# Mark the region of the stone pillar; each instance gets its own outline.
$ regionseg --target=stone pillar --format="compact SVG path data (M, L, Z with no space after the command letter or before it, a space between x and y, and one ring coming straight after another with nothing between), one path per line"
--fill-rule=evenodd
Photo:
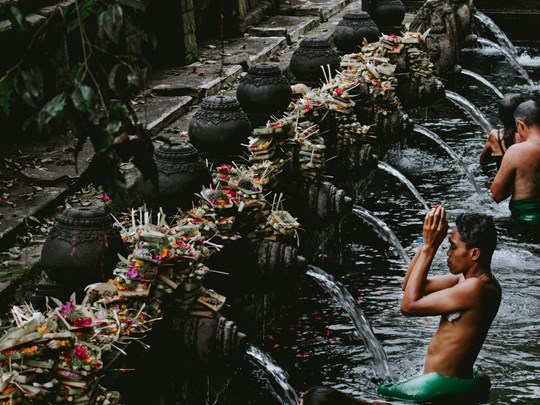
M182 30L184 49L184 63L189 64L195 62L198 56L198 52L196 34L196 28L194 8L193 0L181 0L182 26Z

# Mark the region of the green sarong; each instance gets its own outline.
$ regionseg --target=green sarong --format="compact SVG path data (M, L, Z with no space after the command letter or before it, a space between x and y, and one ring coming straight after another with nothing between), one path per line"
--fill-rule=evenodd
M419 401L425 401L442 400L452 398L463 398L481 401L487 399L491 385L489 377L483 371L479 370L474 373L474 378L468 379L444 376L436 372L432 372L397 383L389 383L380 385L377 390L378 394L389 399L397 399Z
M509 204L509 208L511 212L514 223L521 225L540 225L540 199L528 199L526 200L511 200Z

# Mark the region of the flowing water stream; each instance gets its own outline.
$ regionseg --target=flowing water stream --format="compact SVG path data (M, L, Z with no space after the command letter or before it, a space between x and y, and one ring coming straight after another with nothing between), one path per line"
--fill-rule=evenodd
M519 63L516 59L516 57L509 53L506 49L502 47L498 44L488 39L479 37L477 41L481 45L490 47L494 48L504 55L520 74L527 82L531 86L536 85L527 72Z
M469 181L483 201L487 201L485 194L480 188L477 183L475 178L464 163L454 150L435 133L427 128L424 127L418 124L414 124L414 132L422 134L429 138L433 140L447 152L459 166Z
M355 206L353 209L353 213L364 220L367 223L373 227L378 236L385 240L393 246L400 255L407 266L410 262L410 258L397 237L388 226L384 221L377 217L362 206Z
M299 398L295 390L290 385L288 382L289 376L269 355L256 346L251 345L246 349L246 353L260 368L264 372L268 375L269 379L268 387L270 391L280 404L287 405L297 405L299 402Z
M486 212L494 216L499 235L499 243L492 262L492 270L503 287L502 303L476 363L489 374L492 384L489 405L533 404L540 403L540 257L540 245L512 232L507 201L498 204L482 201L440 147L422 137L409 140L407 149L386 155L385 161L408 178L421 195L431 202L445 201L451 227L457 213L475 211ZM316 385L328 385L364 399L377 399L372 364L373 357L362 343L355 339L356 331L345 311L336 309L335 301L320 291L320 286L306 279L297 290L297 300L274 323L268 335L267 348L272 357L289 373L291 385L299 392ZM362 229L352 235L349 246L351 255L339 272L339 280L361 306L387 356L392 374L398 381L421 374L428 343L437 327L439 317L406 318L400 313L401 285L406 268L404 260L397 260L391 243L377 240ZM493 178L493 171L480 169L478 156L487 136L458 111L447 108L442 108L416 114L414 121L439 136L454 151L474 178L483 195L489 195L489 186ZM411 258L417 247L416 238L421 232L424 213L419 210L416 198L399 187L389 184L386 178L376 175L361 205L390 228ZM499 74L505 63L491 63L492 56L471 52L465 55L462 66L479 68L500 90L528 91L515 76ZM467 87L470 81L457 84L457 90L475 104L494 123L499 122L496 114L498 98L486 92L475 92ZM540 50L527 48L531 77L540 80ZM446 274L446 240L434 259L432 274Z
M447 98L451 101L461 110L470 117L484 130L486 134L490 132L493 128L483 113L472 103L464 97L454 91L446 90L445 93Z
M451 228L457 213L474 211L487 212L493 216L499 233L499 243L492 261L492 269L503 289L502 302L476 363L488 373L492 382L489 405L540 404L540 244L512 231L507 201L497 204L480 199L446 152L425 137L410 137L404 150L387 154L384 161L408 179L422 196L432 203L445 201ZM363 399L377 399L372 352L357 337L357 330L348 312L337 305L337 300L319 287L319 281L306 277L295 290L295 298L270 326L262 349L290 376L284 380L298 393L316 385L328 385ZM397 257L394 243L373 237L373 233L365 230L364 218L351 218L348 222L358 221L358 230L348 237L349 254L338 274L332 273L360 307L370 324L373 335L383 348L386 355L390 374L398 381L421 374L427 346L438 325L438 317L409 318L402 315L399 308L402 295L401 286L406 269L403 252ZM431 108L410 114L415 123L432 132L454 152L475 181L482 195L489 196L489 188L494 172L479 168L478 157L487 135L455 108L449 108L445 101L443 108ZM376 218L378 225L391 229L405 253L411 258L417 247L417 236L421 234L424 211L419 210L417 199L399 185L389 184L385 176L375 176L361 204L368 217ZM474 69L503 91L530 92L515 75L502 74L507 64L480 52L464 52L462 66ZM243 377L237 390L244 395L240 401L229 392L228 398L218 404L285 404L295 400L292 393L287 399L279 386L270 400L258 400L268 389L260 385L258 379ZM494 123L498 123L496 112L499 99L491 94L469 88L470 80L456 83L456 91L463 95ZM536 81L540 80L540 48L519 48L519 54L527 54L529 74ZM432 274L447 273L446 252L449 244L445 241L433 260Z
M474 15L474 16L484 27L488 29L496 39L499 45L515 58L518 56L517 50L507 36L493 20L485 14L477 10Z
M318 267L310 266L306 274L310 276L336 300L338 305L343 308L347 312L364 344L373 357L373 369L379 382L390 382L394 381L388 362L386 353L374 334L371 326L369 322L357 301L352 296L344 285L334 280L334 277Z
M378 164L378 168L390 174L399 179L402 183L406 185L413 194L422 205L423 205L424 209L429 210L429 206L425 200L421 195L413 184L400 172L385 162L379 161Z
M502 99L504 95L503 94L499 89L488 80L486 79L482 76L474 72L467 69L461 69L460 72L462 74L473 78L480 82L494 91L494 92L498 97Z

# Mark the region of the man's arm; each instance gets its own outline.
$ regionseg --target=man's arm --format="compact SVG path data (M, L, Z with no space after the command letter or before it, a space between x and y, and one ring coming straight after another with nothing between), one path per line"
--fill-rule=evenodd
M409 307L426 295L427 276L433 259L440 245L446 236L448 229L448 223L446 219L444 207L442 205L431 209L427 214L424 220L423 231L424 244L419 249L409 266L403 285L405 293L401 305L402 312L406 314L409 312Z
M498 203L512 195L515 176L516 171L515 164L516 159L515 154L515 145L512 145L507 151L503 157L500 169L497 173L491 187L491 192L493 200Z
M448 274L444 275L432 276L427 278L424 290L424 296L440 290L452 287L458 283L460 278L461 277L457 275ZM407 271L404 277L402 285L402 290L405 291L410 275L412 271L416 265L416 262L421 252L421 247L420 247L411 261Z
M464 311L474 306L478 299L479 280L475 279L469 279L452 287L432 293L417 300L408 302L405 306L402 300L401 310L404 315L411 316L429 316L440 315L458 311Z

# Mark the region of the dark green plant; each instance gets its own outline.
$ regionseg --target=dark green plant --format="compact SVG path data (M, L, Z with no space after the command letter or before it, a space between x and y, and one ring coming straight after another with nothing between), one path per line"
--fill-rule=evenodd
M0 107L6 116L10 114L13 105L21 100L36 112L30 117L42 133L53 130L70 131L77 139L76 154L89 139L96 153L87 172L89 181L101 185L114 201L122 200L126 190L126 183L119 167L120 162L131 160L143 175L157 182L157 173L153 158L153 146L150 135L139 121L132 105L133 98L141 94L146 78L147 68L142 57L127 53L126 33L136 32L142 40L153 41L152 36L138 29L145 10L143 0L76 0L73 5L63 10L62 17L63 34L67 36L70 46L70 54L76 54L70 62L70 75L51 95L47 95L43 70L30 56L46 32L47 23L30 36L26 22L20 10L13 6L6 13L18 35L29 37L28 48L19 62L0 75Z

